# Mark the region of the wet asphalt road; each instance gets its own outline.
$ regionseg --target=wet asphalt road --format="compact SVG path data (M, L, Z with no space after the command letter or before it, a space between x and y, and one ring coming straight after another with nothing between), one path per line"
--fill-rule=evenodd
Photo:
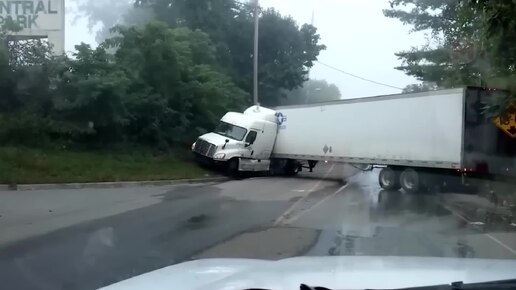
M399 192L383 192L377 185L377 171L361 172L349 166L326 164L312 174L305 173L299 178L255 178L221 183L191 186L170 186L154 191L148 198L154 201L113 215L85 221L46 234L42 234L0 246L0 289L95 289L149 271L191 259L215 257L235 257L277 259L300 255L375 255L495 258L516 258L516 238L511 227L489 231L479 227L474 215L468 214L471 210L463 207L471 196L438 194L410 195ZM340 180L343 175L347 176L347 183Z

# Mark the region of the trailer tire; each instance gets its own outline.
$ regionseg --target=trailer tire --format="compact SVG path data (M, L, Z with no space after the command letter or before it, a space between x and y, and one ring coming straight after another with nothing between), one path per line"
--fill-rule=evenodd
M379 176L379 183L383 190L398 190L401 188L400 179L400 172L389 167L385 167L380 171Z
M400 182L402 187L405 192L410 193L416 193L420 191L421 187L421 179L420 175L415 169L411 168L407 168L401 173L400 178Z

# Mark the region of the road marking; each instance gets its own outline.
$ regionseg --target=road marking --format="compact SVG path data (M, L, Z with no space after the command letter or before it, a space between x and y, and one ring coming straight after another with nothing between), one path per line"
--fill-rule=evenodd
M487 234L483 234L493 241L513 254L516 255L516 250L515 250L501 241L495 237L488 233L485 233ZM458 213L454 210L447 206L442 203L441 204L442 206L449 211L454 215L467 222L468 223L474 223L462 215Z
M316 208L322 204L326 201L332 198L336 195L343 190L348 187L349 183L347 183L341 187L333 193L320 200L320 201L315 204L307 209L304 210L300 212L296 215L283 221L285 223L292 223L297 220L303 215L312 210Z
M267 179L271 179L271 177L267 176L262 176L260 177L255 177L247 178L247 180L256 180Z
M284 220L288 218L288 216L298 205L299 204L304 201L306 197L308 197L310 193L314 191L321 183L330 173L334 168L335 166L333 163L332 165L329 169L325 174L322 179L318 180L312 188L308 191L306 195L305 195L296 202L291 206L282 214L275 220L274 225L275 226L281 224Z
M516 255L516 250L513 249L507 245L496 238L490 234L484 234L488 237L501 246L509 251L513 254Z

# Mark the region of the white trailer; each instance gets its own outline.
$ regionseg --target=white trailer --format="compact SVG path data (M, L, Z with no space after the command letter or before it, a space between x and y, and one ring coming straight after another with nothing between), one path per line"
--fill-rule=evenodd
M488 175L512 169L515 163L515 139L504 135L502 131L497 129L491 119L484 116L481 111L482 103L494 94L507 92L468 87L464 88L409 94L389 95L294 106L278 107L273 110L254 106L241 113L227 113L215 131L201 136L192 147L193 152L203 158L225 166L232 175L241 171L269 171L273 173L293 174L305 167L311 170L320 161L329 161L382 166L378 182L385 189L398 189L402 187L411 193L444 181L436 176Z
M443 91L352 99L317 105L282 107L275 109L286 119L279 128L272 157L313 160L325 160L354 163L428 167L457 169L461 166L464 92L463 88Z

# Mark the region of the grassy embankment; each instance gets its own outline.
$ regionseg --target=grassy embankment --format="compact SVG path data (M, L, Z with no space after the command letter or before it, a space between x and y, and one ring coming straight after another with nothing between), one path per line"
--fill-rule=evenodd
M174 154L167 154L155 155L149 150L137 150L120 152L116 151L100 151L58 150L0 147L0 183L5 184L50 183L87 182L128 181L163 180L205 177L211 173L197 166L191 159L188 151L184 150L178 151Z

